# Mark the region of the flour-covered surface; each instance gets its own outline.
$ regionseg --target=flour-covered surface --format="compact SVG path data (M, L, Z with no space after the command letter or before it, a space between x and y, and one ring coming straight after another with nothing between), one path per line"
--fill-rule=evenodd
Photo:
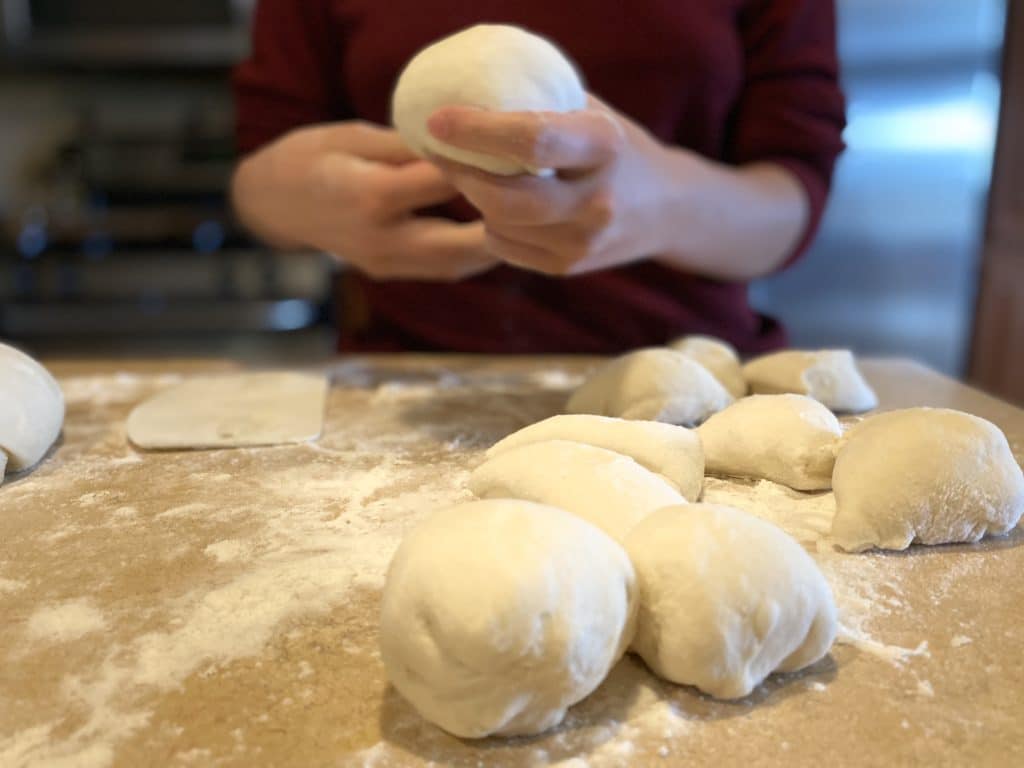
M377 651L376 616L386 566L403 533L432 509L466 498L465 479L490 443L526 424L556 413L588 362L552 359L403 358L345 361L333 365L325 434L315 445L143 454L126 442L124 421L134 404L203 366L54 365L69 404L63 440L41 467L0 487L0 766L215 765L458 766L795 765L1024 765L1024 668L1018 660L1024 633L1024 533L975 545L911 549L908 553L847 555L832 550L827 535L834 504L831 494L799 494L771 483L708 479L704 499L736 506L786 528L815 556L834 589L841 616L840 642L823 662L800 674L773 678L741 703L722 703L655 679L634 656L624 659L597 693L573 709L558 730L537 738L464 743L425 723L385 684ZM1006 430L1019 460L1024 446L1024 414L908 363L865 365L885 407L924 404L958 407L992 419Z

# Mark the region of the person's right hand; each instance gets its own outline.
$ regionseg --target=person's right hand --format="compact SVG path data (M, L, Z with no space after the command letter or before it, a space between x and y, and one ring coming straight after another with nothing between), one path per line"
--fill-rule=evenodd
M258 235L280 247L310 247L330 253L377 279L411 279L453 281L484 271L498 263L485 249L485 234L482 222L463 224L439 218L413 216L414 211L450 201L459 195L436 166L416 157L393 130L355 121L298 129L250 155L239 164L232 182L233 201L243 223Z

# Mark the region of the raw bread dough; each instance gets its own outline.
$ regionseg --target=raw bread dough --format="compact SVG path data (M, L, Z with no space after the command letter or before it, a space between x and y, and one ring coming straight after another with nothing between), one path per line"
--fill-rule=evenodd
M812 351L788 350L759 357L747 363L742 370L752 392L762 394L790 393L805 394L819 401L834 412L856 413L874 409L878 404L877 397L858 369L853 354L848 350L828 350Z
M391 562L383 594L380 627L381 654L389 679L422 716L455 735L468 738L539 733L559 724L569 707L597 688L632 639L636 612L634 571L623 549L595 527L562 510L521 501L493 500L465 504L436 513L406 536Z
M577 389L568 402L567 409L570 413L587 413L632 419L651 420L687 426L699 423L731 403L733 398L705 368L683 353L665 348L652 348L639 350L614 359L604 365Z
M875 415L852 428L839 451L832 479L837 508L831 535L837 544L850 552L875 548L903 550L913 542L931 545L956 542L975 542L987 534L1004 534L1015 527L1024 511L1024 474L1014 458L1005 436L995 425L974 415L948 409L914 408Z
M803 491L824 490L831 488L832 473L842 429L834 414L818 401L802 395L783 394L779 395L753 395L740 400L710 418L697 430L705 451L707 471L713 474L767 479Z
M678 491L662 477L646 469L629 457L599 447L568 441L554 440L526 445L505 451L490 459L474 471L469 480L469 489L480 498L506 498L527 500L562 508L597 526L618 541L623 540L628 531L648 514L661 507L687 503Z
M458 148L434 138L427 128L427 120L438 108L448 105L468 105L496 111L533 111L566 112L586 107L586 94L578 74L567 58L548 40L513 26L503 25L477 25L436 42L415 55L400 75L392 100L392 121L407 145L420 155L435 154L500 175L513 175L525 172L541 173L542 169L525 167L517 162Z
M20 471L32 467L42 459L60 434L65 414L64 398L59 385L48 371L34 359L12 347L0 343L0 453L5 454L0 464L0 480L5 470Z
M723 341L704 335L688 335L672 342L667 346L683 353L703 366L713 375L734 398L740 398L747 394L748 386L743 376L741 363L735 348Z
M554 440L566 440L595 446L628 456L647 469L660 475L670 481L688 501L697 501L702 490L705 462L700 440L696 432L679 426L651 421L634 421L594 415L577 414L573 415L558 415L528 426L512 434L495 444L487 453L488 458L493 458L511 449L539 442Z
M325 376L282 372L265 372L190 379L160 392L137 406L130 414L127 427L129 439L139 447L151 449L173 449L251 446L301 442L317 439L322 430L327 384Z
M655 673L673 682L692 685L713 696L728 699L746 696L773 671L796 671L822 658L832 645L837 629L836 611L829 585L812 559L795 540L774 525L729 507L700 504L658 510L639 524L626 539L626 547L638 576L640 606L633 648Z

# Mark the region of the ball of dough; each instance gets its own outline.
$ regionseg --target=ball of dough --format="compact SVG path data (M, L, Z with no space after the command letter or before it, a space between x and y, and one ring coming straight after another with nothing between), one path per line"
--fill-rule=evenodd
M584 698L600 684L632 638L636 608L634 571L622 547L594 527L565 511L520 501L496 500L468 503L436 513L405 537L390 565L383 595L380 630L382 659L390 681L424 717L454 735L468 738L539 733L560 723L568 707Z
M591 523L619 541L644 517L660 507L685 504L686 500L668 481L641 466L631 458L608 450L580 443L554 440L526 445L505 451L490 459L474 471L469 480L469 489L480 498L508 498L532 501L564 509Z
M969 414L948 409L913 408L876 415L853 427L840 449L832 478L837 508L831 536L846 551L862 551L873 547L901 550L916 542L928 545L977 541L987 534L1004 534L1016 526L1024 509L1024 476L1002 432L990 422Z
M478 24L428 46L413 57L400 75L392 98L392 121L406 144L420 155L433 154L497 174L539 173L544 169L530 168L510 160L461 149L436 139L427 129L427 120L438 108L449 105L469 105L496 111L533 111L566 112L585 108L587 100L583 85L571 62L548 40L513 26Z
M729 507L701 504L659 510L640 523L626 539L626 548L637 572L640 606L632 648L655 673L673 682L692 685L717 698L731 699L746 696L773 671L794 672L822 658L832 646L837 630L836 611L831 591L817 565L795 540L773 525Z
M707 471L714 474L768 479L802 491L831 489L832 472L842 430L837 418L821 403L806 396L785 394L781 395L753 395L739 400L722 411L713 415L697 429L705 451Z
M752 392L759 394L793 393L807 395L817 400L833 411L843 413L856 413L874 409L878 404L877 397L858 369L853 354L848 350L830 350L810 351L788 350L759 357L747 363L742 370Z
M639 350L614 359L603 366L581 385L568 401L567 410L571 413L587 413L631 419L651 420L687 426L699 423L731 403L733 398L705 368L680 352L665 347Z
M679 426L651 421L635 421L585 414L555 416L523 428L495 444L487 453L488 458L493 458L513 448L553 440L564 440L591 445L628 456L645 468L660 475L671 482L688 501L697 501L702 490L705 464L701 442L696 432Z
M0 450L6 454L6 468L12 471L20 471L31 467L40 461L59 436L63 422L65 410L63 394L57 382L43 366L29 356L9 346L0 343ZM0 479L4 472L0 468Z
M733 397L740 398L747 394L748 386L743 376L741 363L735 348L723 341L708 336L698 335L688 335L672 342L667 346L683 353L703 366L714 376Z

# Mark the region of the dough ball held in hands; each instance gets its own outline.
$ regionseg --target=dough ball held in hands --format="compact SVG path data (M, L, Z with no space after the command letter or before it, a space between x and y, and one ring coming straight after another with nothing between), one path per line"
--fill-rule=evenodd
M698 430L705 453L707 471L712 474L766 479L803 491L826 490L831 488L833 469L842 429L834 414L818 401L801 395L784 394L780 395L753 395L739 400L722 411L711 416Z
M392 99L392 120L403 139L419 155L436 155L499 175L527 173L547 175L547 169L525 167L513 161L455 147L434 137L427 128L428 118L439 108L450 105L474 106L495 111L528 111L565 112L586 108L586 91L572 63L548 40L513 26L503 25L476 25L441 40L417 53L400 75Z
M380 636L382 657L389 680L422 716L451 733L466 738L540 733L559 724L568 707L584 698L600 684L631 640L635 616L635 571L621 546L592 526L565 511L520 501L497 500L468 503L435 514L405 537L390 565L382 601Z
M493 458L513 448L553 440L565 440L594 446L628 456L645 468L660 475L671 482L688 501L697 501L702 490L705 464L701 442L696 432L679 426L659 422L630 420L585 414L572 414L555 416L520 429L492 446L487 453L488 458Z
M977 541L987 534L1002 535L1015 527L1024 511L1024 474L1014 458L1004 434L993 423L969 414L948 409L912 408L873 416L855 426L847 435L837 457L833 478L837 509L832 528L832 539L846 551L861 551L871 548L902 550L914 542L930 545Z
M697 424L734 401L732 397L706 369L683 353L665 348L652 348L635 351L611 360L599 369L578 388L566 404L569 413L586 413L631 419L650 420L686 426Z
M473 472L469 480L469 488L477 497L520 499L562 508L593 524L618 541L622 541L630 530L645 517L658 508L687 503L677 489L662 477L646 469L629 457L591 445L559 440L552 440L508 449L491 458Z
M879 404L876 395L859 370L853 355L849 350L825 350L815 351L787 350L758 357L743 366L743 374L754 394L794 393L807 395L817 400L834 412L845 413L858 413L874 409Z
M31 357L8 345L0 344L0 453L5 454L0 461L0 481L5 471L20 471L30 468L39 462L58 438L63 424L65 408L63 395L59 385L47 369Z
M748 388L742 372L742 365L735 349L724 341L703 335L690 335L674 340L668 347L683 353L703 366L713 375L734 398L740 398L747 394Z
M772 672L793 672L816 662L829 651L837 631L836 611L830 587L812 559L795 540L773 525L729 507L701 504L662 509L644 519L629 535L625 545L636 570L640 604L633 649L655 673L671 681L694 686L717 698L732 699L746 696Z

